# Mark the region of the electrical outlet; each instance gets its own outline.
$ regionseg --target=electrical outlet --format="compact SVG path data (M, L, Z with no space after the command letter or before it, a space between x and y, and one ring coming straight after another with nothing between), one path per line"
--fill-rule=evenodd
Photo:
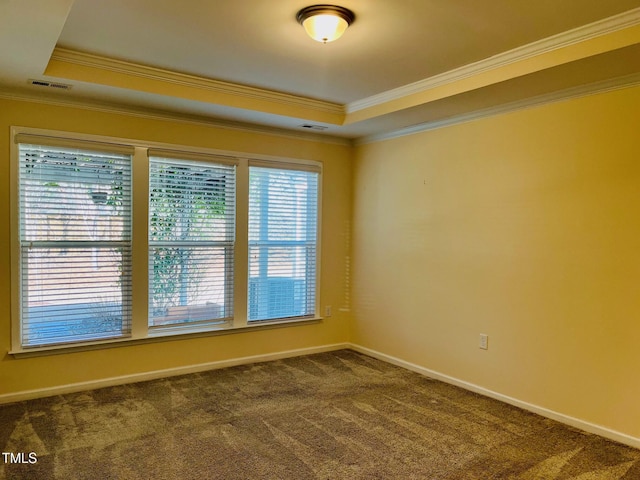
M332 315L332 308L329 304L328 306L325 306L325 317L331 317Z
M481 349L487 350L488 348L488 335L486 334L480 334L479 347Z

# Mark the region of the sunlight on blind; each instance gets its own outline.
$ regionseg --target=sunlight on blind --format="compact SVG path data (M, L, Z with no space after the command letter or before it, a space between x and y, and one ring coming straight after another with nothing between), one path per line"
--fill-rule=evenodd
M65 147L19 144L19 210L21 257L21 339L23 347L86 341L127 336L131 329L131 155Z
M222 323L229 322L233 315L233 264L235 233L235 166L231 165L152 157L150 163L149 246L149 326L154 327L217 322Z
M248 319L253 321L295 317L313 316L315 312L316 294L316 255L318 211L318 173L306 171L251 166L249 181L249 260Z

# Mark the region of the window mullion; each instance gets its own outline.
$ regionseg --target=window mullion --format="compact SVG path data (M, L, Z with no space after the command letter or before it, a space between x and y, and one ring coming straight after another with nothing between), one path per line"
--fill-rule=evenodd
M148 307L148 243L149 180L148 176L149 166L149 159L147 153L147 148L136 147L133 160L132 173L132 188L133 200L132 215L133 219L132 234L132 306L132 338L145 338L148 333L147 323Z
M234 295L234 316L233 327L242 327L247 325L248 314L247 310L248 266L248 209L249 187L249 173L248 160L242 158L237 167L236 208L236 230L234 266L234 276L235 282Z

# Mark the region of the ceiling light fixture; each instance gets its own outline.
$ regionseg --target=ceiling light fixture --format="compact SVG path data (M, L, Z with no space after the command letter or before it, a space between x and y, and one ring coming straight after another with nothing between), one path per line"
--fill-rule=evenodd
M315 5L304 8L298 12L296 17L298 22L302 25L309 36L318 42L327 43L338 39L355 19L355 15L352 11L340 6L328 5L320 4L322 5Z

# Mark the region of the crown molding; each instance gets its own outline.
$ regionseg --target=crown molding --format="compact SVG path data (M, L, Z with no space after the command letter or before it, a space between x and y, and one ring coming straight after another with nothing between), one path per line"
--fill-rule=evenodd
M591 83L529 98L482 109L475 111L439 120L421 123L397 130L362 137L357 139L353 142L355 146L363 145L415 134L477 120L493 116L544 105L612 91L640 86L640 73L637 73L608 80Z
M52 55L51 60L143 78L147 80L154 80L189 88L195 88L255 100L261 100L293 107L301 107L335 115L344 115L344 106L340 104L269 90L202 77L133 63L79 51L56 47Z
M450 117L445 119L426 122L399 129L353 139L309 132L300 132L293 130L247 123L214 119L193 115L180 114L113 104L92 103L82 99L39 96L18 91L0 91L0 99L14 100L55 106L76 108L104 113L124 115L151 120L171 121L195 125L296 139L347 146L359 146L411 135L525 109L601 93L640 86L640 73L574 87L533 97Z
M346 115L362 110L449 84L534 57L556 50L628 28L640 25L640 7L620 14L549 37L440 74L388 91L346 104L344 108Z
M170 121L201 126L225 129L257 134L262 134L286 138L347 146L353 146L353 141L348 138L325 134L319 134L306 131L300 132L284 128L272 127L249 123L203 117L196 115L183 114L116 104L90 102L85 99L51 97L26 93L22 91L0 90L0 99L19 101L62 107L75 108L103 113L123 115L150 120Z

